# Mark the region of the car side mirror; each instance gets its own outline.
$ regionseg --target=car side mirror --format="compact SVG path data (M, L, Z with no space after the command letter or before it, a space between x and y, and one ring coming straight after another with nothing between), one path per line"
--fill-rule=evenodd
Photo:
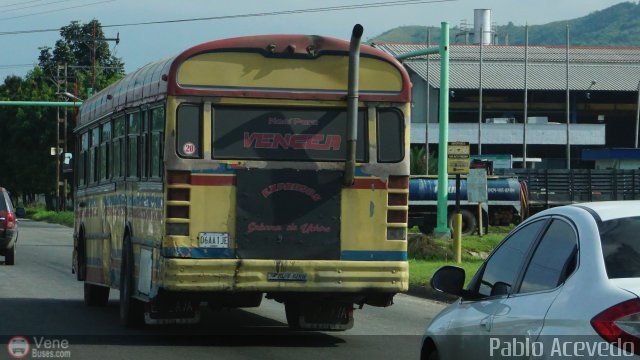
M443 266L436 271L433 275L430 282L431 286L434 290L458 296L465 296L467 292L463 289L465 277L465 270L459 267L453 266Z
M504 282L499 281L495 283L491 289L490 297L491 296L500 296L509 294L511 287L512 286Z

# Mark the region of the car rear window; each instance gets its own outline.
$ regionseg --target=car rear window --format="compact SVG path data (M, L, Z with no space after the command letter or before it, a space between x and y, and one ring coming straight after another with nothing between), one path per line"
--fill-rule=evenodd
M640 233L640 217L627 217L604 221L600 226L600 235L604 259L608 277L612 279L617 278L625 278L640 277L640 239L637 238Z

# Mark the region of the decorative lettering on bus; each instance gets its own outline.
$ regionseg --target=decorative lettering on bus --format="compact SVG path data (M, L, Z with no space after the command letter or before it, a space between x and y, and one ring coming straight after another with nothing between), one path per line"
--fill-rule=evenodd
M300 226L300 232L304 234L317 233L327 233L331 232L331 227L327 226L324 226L320 224L312 224L306 223Z
M331 227L320 224L306 223L299 225L292 223L286 226L280 225L270 225L261 223L252 222L248 224L247 231L248 233L259 232L281 232L285 231L289 233L297 232L302 234L323 233L331 233Z
M340 150L342 141L342 137L338 135L312 134L297 134L265 133L253 132L255 133L244 132L244 148L248 149L252 148L257 149L282 149L305 150L336 151Z
M259 232L279 232L283 230L283 227L280 225L266 225L263 223L258 223L252 222L248 224L248 228L247 229L248 233Z
M322 198L320 194L318 194L316 190L306 185L297 183L275 183L277 184L272 184L263 189L261 192L264 198L268 198L270 196L274 193L281 191L293 191L301 193L306 195L314 201L316 202L321 200Z
M318 126L318 119L305 119L297 117L291 118L286 118L268 117L268 125L295 125L314 126Z

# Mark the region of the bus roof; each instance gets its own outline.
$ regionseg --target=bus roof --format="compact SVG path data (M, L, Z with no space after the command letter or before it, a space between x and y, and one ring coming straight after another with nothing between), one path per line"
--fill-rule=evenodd
M146 65L106 88L84 102L80 109L78 128L93 120L124 109L162 100L167 96L215 96L322 100L346 100L347 72L349 41L327 37L303 35L260 35L211 41L192 47L179 54ZM407 72L399 62L388 54L367 45L361 45L360 100L365 101L409 102L410 98L410 82ZM321 63L308 61L322 58Z

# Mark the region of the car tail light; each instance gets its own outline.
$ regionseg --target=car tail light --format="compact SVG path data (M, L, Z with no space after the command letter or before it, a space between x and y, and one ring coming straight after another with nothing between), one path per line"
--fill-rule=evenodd
M615 345L621 343L633 343L634 354L640 355L640 299L637 298L620 303L609 308L594 317L591 321L591 325L602 338Z
M10 211L9 211L4 210L0 211L0 227L4 229L11 229L15 228L16 224L16 218L14 213Z

